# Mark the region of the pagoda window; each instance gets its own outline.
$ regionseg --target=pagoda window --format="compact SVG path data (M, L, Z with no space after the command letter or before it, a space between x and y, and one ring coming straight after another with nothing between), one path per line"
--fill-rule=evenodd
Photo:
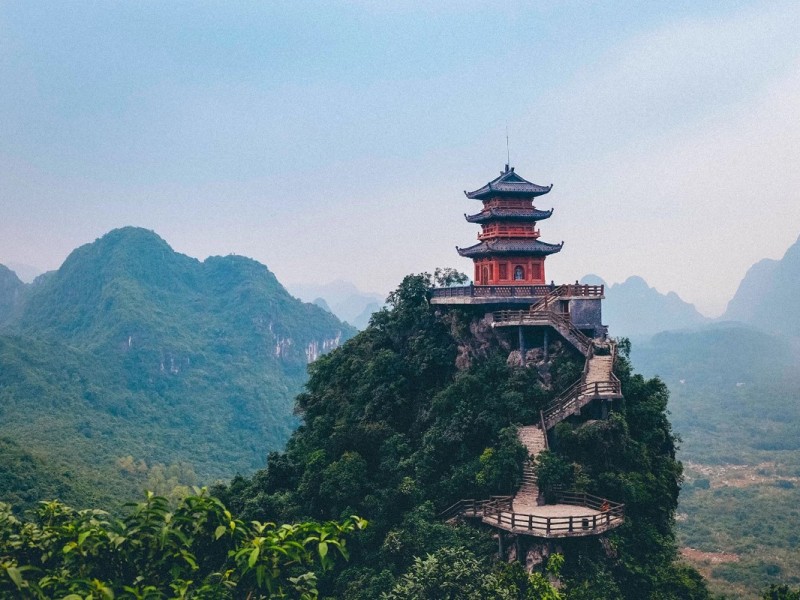
M518 265L514 269L514 280L524 280L525 276L524 269L524 267Z
M482 269L482 279L481 283L486 284L488 284L489 278L489 271L488 267L484 266Z
M504 263L499 265L499 279L502 280L507 280L508 278L508 268L507 264L504 264Z

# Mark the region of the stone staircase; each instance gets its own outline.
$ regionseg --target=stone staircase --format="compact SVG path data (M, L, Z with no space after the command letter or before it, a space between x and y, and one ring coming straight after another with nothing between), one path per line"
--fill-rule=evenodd
M542 412L542 422L548 430L571 415L580 414L581 409L593 400L598 398L611 399L621 398L621 386L613 371L614 359L616 351L615 346L609 342L600 347L606 349L607 354L596 354L594 346L590 349L581 379L563 393L546 407Z
M574 414L579 414L582 408L594 399L599 397L610 398L621 397L618 381L613 373L615 346L608 344L608 354L595 354L593 346L589 351L583 374L580 380L542 412L542 424L521 427L518 432L518 438L528 451L530 458L524 465L522 485L513 499L513 510L524 514L526 508L538 506L540 501L536 476L533 469L535 457L548 446L544 427L550 428L559 422Z
M536 476L533 469L535 457L547 447L545 434L539 425L520 427L517 437L526 448L530 457L523 467L523 477L522 484L514 497L512 505L514 512L525 513L528 508L539 506L539 491Z
M603 382L607 382L612 380L614 358L611 354L605 355L599 355L593 354L587 362L587 366L584 381L587 384L591 384Z
M514 496L492 496L485 500L461 499L440 514L440 518L447 520L464 517L477 518L494 528L537 538L551 538L599 535L624 523L624 505L582 492L559 492L554 504L545 505L539 489L534 469L536 457L548 447L546 431L571 415L580 413L581 408L595 399L606 400L622 398L620 382L612 372L616 350L614 343L599 339L592 340L586 352L587 359L581 379L574 384L540 412L540 424L518 428L518 439L525 447L529 457L523 467L522 483Z

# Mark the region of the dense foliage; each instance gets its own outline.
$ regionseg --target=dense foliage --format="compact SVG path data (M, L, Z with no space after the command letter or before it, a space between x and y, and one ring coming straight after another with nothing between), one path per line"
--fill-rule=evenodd
M217 499L202 492L185 498L173 509L165 498L149 494L145 502L131 506L125 518L115 519L99 510L75 510L57 501L44 502L34 511L32 520L23 521L14 516L7 505L0 503L0 596L4 598L34 599L61 598L68 600L201 599L249 598L317 598L315 569L323 571L332 566L337 555L347 557L345 536L366 526L366 522L356 517L337 522L284 525L257 522L245 523L236 517Z
M423 558L416 557L409 571L398 580L391 592L381 595L382 600L458 600L466 598L473 600L562 600L563 596L548 578L559 576L563 557L558 554L550 556L545 574L539 573L527 574L519 563L500 565L491 565L477 559L473 553L466 549L445 547Z
M320 579L323 592L344 599L371 599L390 592L443 557L467 550L487 569L497 547L489 530L441 523L435 515L457 500L513 492L519 482L525 451L515 437L516 426L536 422L540 407L579 376L583 358L554 343L545 379L539 369L514 366L509 359L510 344L473 314L460 310L436 311L426 300L427 276L411 276L389 299L389 308L375 315L369 328L313 365L307 391L298 398L304 424L289 441L286 452L270 454L267 468L250 479L238 478L219 493L247 518L294 520L305 518L327 519L355 513L369 518L372 527L354 540L352 561L345 571ZM682 469L675 459L675 443L666 414L667 391L662 382L635 376L622 358L618 369L627 402L609 420L585 424L564 424L558 428L553 460L562 462L562 482L627 503L627 522L602 543L595 538L564 541L563 577L568 598L707 598L707 593L697 573L677 563L673 521Z
M0 498L17 507L31 507L36 505L38 499L44 497L61 499L66 502L79 501L91 492L87 490L76 489L76 485L67 472L61 472L55 466L24 450L11 440L0 438Z
M793 590L786 585L780 585L773 584L769 588L762 596L762 600L800 600L800 588Z
M146 487L168 495L195 482L210 482L263 466L268 451L283 447L298 421L293 415L293 399L305 383L307 362L354 334L354 330L319 308L293 299L263 265L239 256L211 257L202 262L177 253L151 231L125 227L74 251L59 270L41 277L24 289L23 297L2 303L3 290L19 291L18 286L0 284L0 307L15 305L0 336L0 434L76 481L77 491L86 495L75 500L80 506L107 505L133 497Z

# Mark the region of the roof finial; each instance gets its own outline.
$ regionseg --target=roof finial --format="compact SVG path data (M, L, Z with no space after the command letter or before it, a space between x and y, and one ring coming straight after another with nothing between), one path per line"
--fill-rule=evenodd
M508 172L510 164L510 151L509 140L508 129L508 125L506 122L506 131L507 153L507 161L505 171Z

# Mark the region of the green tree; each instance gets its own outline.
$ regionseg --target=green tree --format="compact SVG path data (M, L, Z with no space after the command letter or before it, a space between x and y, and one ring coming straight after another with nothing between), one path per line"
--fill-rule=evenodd
M569 489L573 482L573 466L558 455L548 450L544 450L537 455L534 466L534 470L536 475L539 488L545 496L545 500L549 502L554 502L557 489Z
M800 588L793 590L784 584L780 585L773 584L766 590L762 596L762 600L800 600Z
M416 558L410 569L400 579L391 591L382 595L383 600L558 600L562 599L560 592L548 579L547 574L557 578L564 558L557 554L550 557L545 574L539 573L528 574L517 562L512 565L500 564L495 567L477 559L473 553L466 549L455 547L445 547L423 558Z
M232 515L222 502L204 492L184 498L173 509L165 498L149 494L144 502L130 506L130 512L122 519L114 519L100 510L75 510L56 501L42 503L29 521L22 521L13 515L8 505L0 504L0 593L2 597L40 600L57 597L72 600L96 599L261 598L289 598L312 599L317 597L317 573L331 568L337 555L347 558L346 535L366 527L366 521L354 517L338 522L277 525L255 521L246 524Z

